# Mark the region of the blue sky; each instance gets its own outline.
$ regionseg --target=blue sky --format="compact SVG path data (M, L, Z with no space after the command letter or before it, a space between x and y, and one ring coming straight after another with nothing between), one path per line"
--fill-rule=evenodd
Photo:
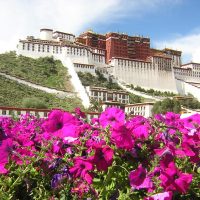
M57 30L73 33L77 35L82 32L88 29L92 29L96 32L105 33L110 31L127 33L131 35L140 35L149 36L151 39L151 46L154 48L162 48L167 47L177 49L183 51L183 62L193 61L200 62L200 14L199 10L200 6L200 0L74 0L76 1L68 0L0 0L0 23L1 27L0 38L0 52L2 52L15 49L17 43L19 39L22 39L29 35L39 36L39 28L50 28Z

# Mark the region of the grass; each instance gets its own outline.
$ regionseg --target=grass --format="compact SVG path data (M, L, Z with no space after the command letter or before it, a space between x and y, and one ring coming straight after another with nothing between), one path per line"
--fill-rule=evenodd
M81 81L84 86L90 86L103 87L109 89L111 89L122 90L117 83L112 82L112 79L108 80L99 72L95 73L98 75L96 76L95 76L90 73L88 73L78 72L78 75Z
M10 52L8 53L0 54L0 72L2 72L10 75L13 76L24 79L33 83L52 88L56 88L56 89L68 91L72 91L73 89L70 82L70 77L68 74L67 70L62 64L59 60L54 60L53 57L48 57L36 59L31 58L23 56L17 56L15 52Z
M56 95L46 93L42 91L35 89L29 87L11 80L7 79L4 77L0 76L0 86L1 84L0 91L0 106L2 106L23 107L22 102L25 98L35 98L39 99L44 102L49 109L54 108L61 108L69 111L73 111L75 107L79 107L83 108L83 107L79 98L70 98L60 99L55 96Z

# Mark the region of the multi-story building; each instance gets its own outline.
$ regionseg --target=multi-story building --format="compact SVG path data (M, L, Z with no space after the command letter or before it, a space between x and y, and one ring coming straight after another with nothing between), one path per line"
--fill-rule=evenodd
M125 105L125 112L132 115L142 115L140 116L148 117L152 116L152 110L154 103L148 102L150 103L140 103Z
M126 104L115 101L109 101L105 102L101 102L100 105L101 106L103 111L105 111L107 108L116 107L123 110L124 112L125 110L125 106Z
M20 40L18 46L18 54L21 54L25 56L36 58L48 56L54 56L54 57L59 59L59 57L68 58L69 58L69 56L73 63L93 64L97 66L99 66L103 64L105 64L105 50L102 50L89 47L90 46L79 45L75 43L75 36L71 34L57 31L53 32L53 30L51 29L41 29L40 32L40 37L38 38L34 38L33 36L29 36L24 40Z
M124 104L129 104L129 94L126 92L122 90L108 90L107 88L99 87L94 87L88 86L87 85L86 90L88 93L90 98L92 99L96 99L97 101L104 102L118 102Z
M183 80L183 81L193 83L200 84L200 63L196 63L190 62L192 63L189 63L185 64L180 66L182 67L178 67L174 68L174 72L176 79Z
M143 116L147 118L152 116L152 110L154 103L148 102L150 103L143 103L129 104L125 104L118 102L102 102L101 105L103 110L104 110L111 107L116 107L121 109L124 110L125 113L129 115L134 116L138 115Z
M128 58L133 59L146 60L150 55L150 38L138 36L128 36L127 44L128 48Z
M116 57L128 58L128 46L127 44L128 36L124 34L113 33L110 33L106 34L106 50L107 54L106 59L107 63L109 63L111 59L111 58Z
M137 36L130 36L126 34L116 33L112 32L108 33L105 35L95 33L91 31L88 31L81 34L76 38L76 42L83 44L87 46L93 47L106 50L106 60L108 64L113 57L118 57L134 59L146 60L150 54L150 39L145 37Z
M78 79L76 71L89 72L94 74L96 69L100 70L109 77L114 77L114 79L120 81L149 89L151 88L162 91L170 91L176 93L185 94L194 92L194 96L200 99L199 93L200 83L200 64L196 63L189 63L181 66L181 52L179 51L167 48L160 50L150 48L150 39L146 37L130 36L126 34L115 33L99 34L89 31L82 34L76 38L74 34L57 31L53 31L52 29L41 29L39 38L29 36L25 39L19 41L18 46L18 54L35 58L51 56L62 61L63 65L68 68L68 70L74 82L74 88L79 87L76 91L86 93L81 85L81 83L77 84ZM83 100L86 98L83 94Z
M165 54L169 55L172 59L172 63L173 67L180 67L182 63L181 62L181 56L182 52L180 51L167 48L166 48L162 50Z
M94 33L94 32L90 30L88 31L83 33L79 35L80 36L76 38L76 42L79 43L81 43L87 46L99 49L104 49L105 51L106 47L106 39L105 35Z

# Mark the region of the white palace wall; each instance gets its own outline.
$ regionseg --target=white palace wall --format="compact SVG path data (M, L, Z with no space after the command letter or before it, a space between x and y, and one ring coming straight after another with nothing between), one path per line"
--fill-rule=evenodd
M111 60L111 65L114 66L113 71L113 75L120 80L128 84L132 84L135 86L140 86L147 89L151 89L151 88L162 91L170 91L176 93L177 93L176 85L174 76L172 70L159 70L157 66L152 64L151 62L144 62L133 60L129 61L131 60L115 59L115 58Z
M191 84L192 83L188 83L182 80L176 79L176 82L178 93L182 95L186 95L191 94L200 101L200 88Z
M88 108L90 105L90 100L88 95L77 74L75 70L74 65L72 61L69 57L67 58L66 58L62 56L58 56L60 57L56 57L60 59L63 65L67 68L69 73L71 76L71 81L75 89L75 93L76 91L79 95L79 97L80 97L85 108Z
M105 66L105 55L96 53L94 53L90 50L89 49L77 46L66 46L62 47L61 45L40 44L36 43L19 42L18 47L18 52L17 50L18 55L22 55L34 58L44 57L58 55L63 55L63 57L70 57L73 63L89 64L94 65L98 67L102 67Z

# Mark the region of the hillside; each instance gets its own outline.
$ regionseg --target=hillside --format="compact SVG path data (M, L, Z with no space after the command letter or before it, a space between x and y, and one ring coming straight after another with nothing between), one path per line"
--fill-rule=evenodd
M39 90L31 88L22 84L20 84L14 81L12 81L1 76L0 77L0 106L6 106L23 107L22 103L24 99L29 98L34 100L36 98L43 102L46 106L48 108L62 108L66 110L71 111L76 107L82 107L80 99L76 98L70 98L60 99L55 96L56 95L49 94Z
M67 72L67 69L63 66L61 62L57 60L54 60L53 57L48 57L36 59L31 58L22 56L17 56L15 52L10 52L8 53L0 54L0 72L2 72L19 78L24 79L37 84L44 86L61 90L69 91L73 91L73 89L70 82L70 78Z
M110 80L108 81L101 73L97 71L96 74L97 76L92 75L91 73L87 73L79 72L77 73L81 81L84 86L93 86L104 87L110 89L121 89L118 85L117 83L113 83L112 80Z
M95 76L90 73L88 73L78 72L78 75L81 81L84 86L91 86L104 87L108 89L122 90L122 88L116 83L112 82L112 80L107 80L101 73L97 71ZM144 101L145 100L141 97L140 96L129 93L130 100L130 104L136 103L140 103Z

